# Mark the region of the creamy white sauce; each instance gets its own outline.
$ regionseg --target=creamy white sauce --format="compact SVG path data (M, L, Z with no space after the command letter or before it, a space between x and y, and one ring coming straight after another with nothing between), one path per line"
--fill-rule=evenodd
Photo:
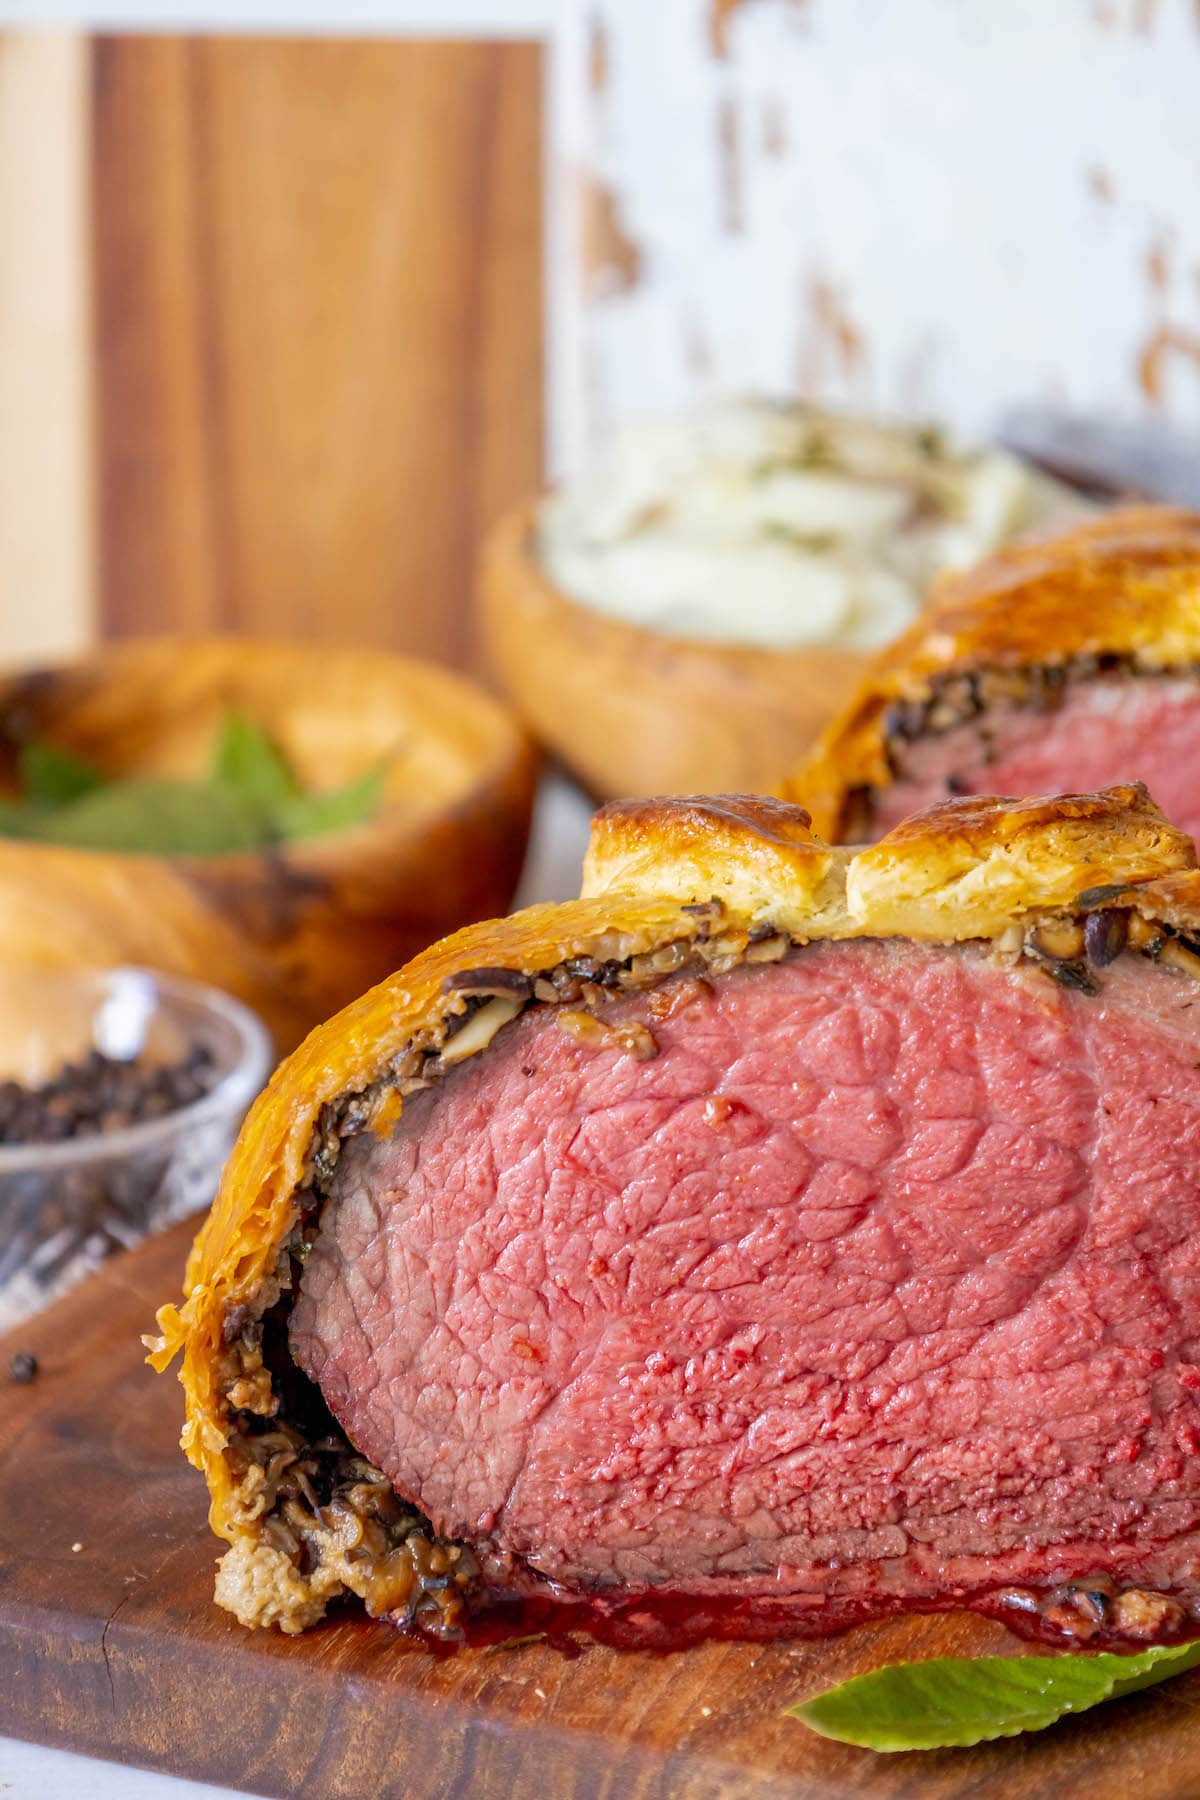
M1093 510L1073 493L1002 450L959 450L932 428L883 425L802 407L738 399L708 406L691 417L630 424L617 433L607 457L591 473L548 496L539 514L538 549L543 567L561 589L589 606L659 630L690 637L784 648L814 644L867 649L886 642L911 621L938 572L968 565L1014 535L1036 526L1081 518Z

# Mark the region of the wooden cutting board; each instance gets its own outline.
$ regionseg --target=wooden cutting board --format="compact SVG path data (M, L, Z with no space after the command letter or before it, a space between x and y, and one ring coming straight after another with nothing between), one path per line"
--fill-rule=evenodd
M589 1648L573 1661L537 1642L436 1658L362 1617L344 1616L297 1639L243 1631L210 1603L216 1544L206 1531L204 1485L177 1451L182 1399L176 1382L147 1371L138 1339L159 1301L176 1290L189 1233L186 1227L121 1258L0 1346L0 1732L278 1796L320 1800L449 1800L748 1800L749 1796L992 1800L1000 1796L1143 1800L1200 1794L1200 1671L1042 1734L972 1751L883 1757L823 1741L781 1713L785 1705L855 1671L903 1657L1019 1648L1000 1627L953 1617L890 1621L820 1643L770 1647L714 1644L668 1656ZM28 1388L8 1379L9 1356L32 1349L42 1370Z

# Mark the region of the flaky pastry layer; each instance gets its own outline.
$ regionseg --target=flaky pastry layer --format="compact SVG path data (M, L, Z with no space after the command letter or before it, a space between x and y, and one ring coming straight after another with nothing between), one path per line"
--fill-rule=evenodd
M874 660L850 701L822 734L809 757L780 786L785 797L808 808L816 830L835 842L845 834L852 797L861 790L886 788L894 777L889 752L889 720L897 704L925 702L947 679L989 671L1059 668L1086 658L1115 658L1142 672L1167 671L1200 665L1200 513L1165 507L1132 507L1115 510L1069 531L1006 547L965 573L945 576L936 584L928 607L912 626Z

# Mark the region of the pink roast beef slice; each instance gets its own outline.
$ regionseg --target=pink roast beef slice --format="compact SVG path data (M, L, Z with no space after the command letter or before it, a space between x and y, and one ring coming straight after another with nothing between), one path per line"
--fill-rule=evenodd
M1048 711L1012 705L992 707L977 719L902 747L900 779L881 793L874 811L873 832L880 836L914 812L954 794L975 793L1023 797L1047 793L1090 791L1118 781L1142 780L1173 822L1194 837L1200 835L1200 681L1191 678L1114 675L1069 684L1060 705Z
M1076 1573L1106 1571L1125 1584L1195 1592L1200 1551L1200 1006L1190 977L1127 954L1105 973L1100 998L1059 989L1038 967L1003 968L976 952L867 941L811 946L785 961L674 989L619 1001L612 1017L647 1021L660 1049L654 1061L576 1041L542 1008L507 1028L484 1053L408 1103L392 1139L348 1144L292 1316L292 1349L354 1441L444 1532L474 1542L489 1567L586 1591L928 1599L995 1582L1045 1585Z

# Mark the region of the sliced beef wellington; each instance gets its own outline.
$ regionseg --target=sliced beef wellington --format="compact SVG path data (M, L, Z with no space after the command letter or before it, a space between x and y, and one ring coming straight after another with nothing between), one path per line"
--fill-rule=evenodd
M975 794L1033 795L1093 789L1114 782L1141 780L1179 828L1200 836L1200 514L1162 508L1118 510L1062 535L1004 549L967 574L944 577L923 616L873 664L853 699L823 734L809 760L785 783L785 795L809 809L816 829L833 842L869 841L915 812L948 796Z
M740 797L626 803L596 816L581 899L470 928L436 946L314 1033L280 1069L250 1115L188 1266L186 1304L162 1308L152 1359L160 1368L182 1349L187 1452L209 1480L213 1529L228 1541L217 1597L245 1623L301 1630L347 1589L374 1614L451 1636L500 1599L553 1603L597 1629L661 1619L728 1634L815 1633L901 1607L990 1609L1029 1632L1118 1643L1200 1630L1200 874L1192 845L1135 786L1095 794L1022 803L970 799L936 806L859 853L828 848L795 806Z

